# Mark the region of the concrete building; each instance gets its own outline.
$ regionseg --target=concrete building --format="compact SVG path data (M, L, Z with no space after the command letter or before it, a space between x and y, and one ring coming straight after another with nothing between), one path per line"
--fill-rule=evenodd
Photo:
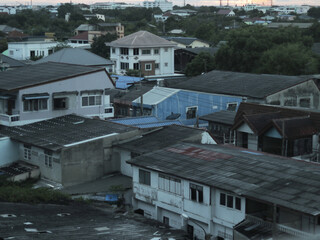
M93 4L92 5L91 3L90 8L91 13L93 10L100 9L110 10L117 9L124 9L132 7L141 7L140 5L127 3L123 2L98 2Z
M110 52L110 60L114 61L115 65L115 70L117 74L124 75L128 69L140 70L144 76L161 75L169 75L174 73L174 48L176 45L167 40L146 31L140 31L106 44L111 47Z
M13 58L17 60L28 60L34 58L41 57L45 57L53 53L53 48L57 46L58 42L37 41L26 41L24 42L8 42L8 49L9 57Z
M143 7L148 8L157 8L157 7L161 9L164 12L173 10L173 3L166 0L157 0L153 1L144 1L143 3Z
M74 32L76 36L81 35L82 39L87 41L91 44L93 41L94 37L99 37L108 33L117 35L118 40L119 39L124 37L124 26L120 23L99 23L95 25L87 24L82 24L76 28ZM82 38L84 37L80 34L84 34L85 32L87 35L85 39ZM69 39L69 40L76 39L75 37Z
M67 115L60 117L51 119L18 127L0 127L1 135L7 136L10 140L4 138L0 139L0 149L6 147L6 159L1 153L0 158L0 164L3 165L17 160L21 160L40 167L41 177L66 186L73 185L94 180L101 177L106 174L119 170L119 167L116 162L112 162L112 146L125 139L129 139L140 134L139 129L110 122L73 115Z
M167 36L163 38L177 44L177 47L180 48L193 48L206 47L206 48L210 47L210 44L207 42L203 40L197 38L189 37L177 37Z
M49 62L40 64L22 67L11 71L0 72L0 124L8 126L21 125L73 113L86 116L103 118L113 117L113 108L111 104L109 95L104 94L106 89L114 88L114 84L112 80L109 76L105 68L101 68L58 63Z
M190 238L205 239L226 239L230 240L251 239L253 235L258 239L272 239L276 237L282 239L318 239L320 235L320 228L317 223L320 213L318 187L320 165L316 164L249 151L229 146L213 145L208 146L188 143L181 143L166 148L139 156L128 162L132 165L133 181L133 200L134 208L148 218L155 219L177 229L183 229L188 232Z
M0 13L6 13L10 15L12 15L16 14L16 7L14 6L0 6Z

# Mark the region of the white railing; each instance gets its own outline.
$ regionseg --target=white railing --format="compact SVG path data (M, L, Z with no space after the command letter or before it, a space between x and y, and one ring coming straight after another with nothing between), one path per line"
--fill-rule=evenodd
M20 115L12 115L0 114L0 120L3 124L4 125L11 125L11 123L16 122L20 120Z

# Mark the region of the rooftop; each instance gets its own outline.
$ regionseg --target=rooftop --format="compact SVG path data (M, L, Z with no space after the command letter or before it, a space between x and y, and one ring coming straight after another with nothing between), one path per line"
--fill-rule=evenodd
M150 152L164 148L179 143L183 141L189 141L200 143L201 141L201 135L206 131L202 129L195 128L177 125L169 125L171 126L166 126L145 134L141 138L133 140L129 142L119 145L119 147L129 150L136 153L142 154Z
M173 47L177 45L156 35L146 31L139 31L134 33L117 40L111 42L106 44L109 45L113 47L126 47L130 48L137 47Z
M3 61L1 62L5 63L9 65L9 68L21 67L26 65L26 64L22 62L12 58L0 53L0 62Z
M243 96L262 99L270 95L313 78L312 76L286 76L282 75L260 74L256 74L222 71L214 70L205 74L197 76L183 82L170 86L173 88L190 90L209 93L222 94L238 96Z
M170 88L160 87L154 87L154 88L144 94L143 95L143 104L146 105L156 105L161 102L170 97L176 93L180 91L179 90ZM133 103L141 104L140 103L141 99L140 97L133 101Z
M84 141L88 141L95 140L118 134L135 130L137 128L126 126L108 121L87 118L75 115L67 115L55 118L39 122L16 127L0 127L0 134L7 136L16 141L46 149L56 151L66 147L82 143Z
M143 116L139 117L132 117L113 119L109 121L113 122L130 126L133 126L141 128L152 128L166 126L175 124L178 125L182 125L182 123L178 120L168 120L160 121L157 117L151 116Z
M88 42L88 32L86 31L87 32L82 32L77 35L70 37L69 40L87 40Z
M49 62L33 65L29 65L10 71L0 72L0 90L7 90L7 91L20 89L53 81L61 80L85 74L101 71L105 71L104 68L98 68L76 65L57 63Z
M215 122L228 125L232 125L234 124L234 120L236 113L235 111L221 110L223 111L216 112L206 115L200 117L201 120L209 121L211 122Z
M206 41L201 40L197 38L189 37L177 37L167 36L163 36L163 38L167 40L172 41L186 45L190 45L191 44L195 41L199 41L207 43Z
M50 55L35 62L35 64L37 64L47 62L53 62L62 63L73 64L89 66L102 66L111 65L115 64L111 61L107 59L101 57L89 51L83 49L77 48L64 48Z
M234 193L241 196L276 204L280 206L315 216L320 215L320 192L319 188L320 174L320 165L316 163L305 162L264 153L260 152L248 151L248 149L237 148L232 146L214 145L202 145L186 143L181 143L171 147L145 154L128 162L141 167L159 172L168 174L202 184Z

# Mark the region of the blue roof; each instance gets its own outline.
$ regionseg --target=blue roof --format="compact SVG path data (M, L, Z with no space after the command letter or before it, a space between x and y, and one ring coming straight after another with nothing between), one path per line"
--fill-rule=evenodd
M121 89L126 89L132 85L132 84L136 82L140 82L143 78L137 77L127 76L115 75L111 75L112 79L114 80L116 84L116 88Z
M178 120L170 120L160 121L157 117L151 116L145 116L141 117L137 117L123 118L108 120L114 122L121 124L133 126L141 128L145 128L158 127L176 124L177 125L182 125L182 123Z

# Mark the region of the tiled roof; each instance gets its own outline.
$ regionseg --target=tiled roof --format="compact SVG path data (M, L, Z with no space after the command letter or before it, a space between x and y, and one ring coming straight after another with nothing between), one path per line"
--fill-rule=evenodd
M135 128L107 121L87 118L75 115L67 115L63 116L39 122L16 127L0 127L0 133L11 138L12 139L27 144L33 145L42 148L56 151L65 147L71 144L79 144L83 141L106 137L109 135L122 133L135 130Z
M104 68L89 67L85 66L65 64L59 63L48 62L34 65L29 65L15 69L10 71L0 72L0 90L13 90L31 86L38 84L43 84L49 82L72 77L77 76L82 74L86 74L95 72L100 71L105 71Z
M126 47L130 48L139 47L173 47L177 45L156 35L146 31L139 31L134 33L117 40L111 42L106 44L112 47Z
M319 187L320 175L320 165L316 163L305 162L263 153L249 151L245 149L221 145L210 145L210 146L186 143L182 143L163 149L145 154L128 162L141 167L196 182L209 186L231 192L241 196L266 202L315 216L320 215L320 191Z
M240 96L250 97L255 98L262 99L270 95L285 89L306 81L313 78L310 76L288 76L280 75L260 74L256 74L222 71L214 70L205 74L194 77L188 80L178 84L170 87L179 89L183 89L196 91L210 93L231 95Z
M88 41L88 32L81 32L83 33L79 33L79 34L69 38L69 40L84 40Z

